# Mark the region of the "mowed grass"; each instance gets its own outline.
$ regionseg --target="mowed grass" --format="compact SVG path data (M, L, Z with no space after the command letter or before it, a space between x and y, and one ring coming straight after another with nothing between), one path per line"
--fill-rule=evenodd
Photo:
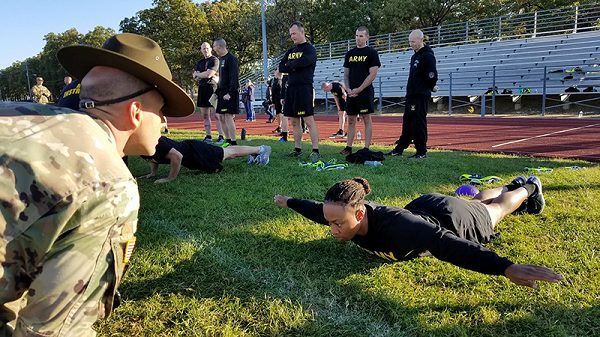
M277 143L274 138L261 138L251 136L243 145L269 144L273 147L270 165L265 167L248 166L245 158L227 160L220 174L206 174L182 169L177 181L158 186L151 180L138 180L141 198L137 249L130 268L120 288L124 302L109 319L95 325L102 336L600 336L600 167L589 162L430 150L428 159L387 158L382 167L351 166L345 170L317 172L286 156L294 145ZM523 172L523 167L553 166L554 172L540 174L548 206L542 215L510 215L498 226L501 237L486 246L517 263L531 263L545 265L564 275L566 280L560 284L539 284L538 290L513 285L506 278L485 275L459 268L431 257L396 263L388 263L365 252L350 242L337 242L329 233L328 228L308 221L289 209L280 209L272 202L275 194L322 200L325 191L338 180L360 176L367 178L374 189L368 200L401 207L420 194L431 192L450 194L460 185L458 178L463 172L499 176L506 183ZM343 144L323 143L320 150L325 159L344 159L338 154ZM130 158L130 167L135 177L149 172L147 163L138 158ZM170 136L175 139L200 138L202 134L175 130ZM572 164L587 168L575 171L563 168ZM160 175L166 176L169 168L161 165ZM374 150L389 151L389 147L374 146Z

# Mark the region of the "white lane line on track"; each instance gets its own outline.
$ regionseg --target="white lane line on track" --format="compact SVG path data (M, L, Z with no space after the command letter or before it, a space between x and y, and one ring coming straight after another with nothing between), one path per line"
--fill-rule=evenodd
M491 147L493 148L502 146L521 142L543 137L550 136L556 134L563 133L567 132L596 126L600 125L600 123L596 123L596 124L589 125L568 129L554 132L535 136L521 139L513 141L503 143L494 145Z

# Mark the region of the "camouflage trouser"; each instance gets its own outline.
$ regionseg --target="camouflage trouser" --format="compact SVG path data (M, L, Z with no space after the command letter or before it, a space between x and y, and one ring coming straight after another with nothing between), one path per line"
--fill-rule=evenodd
M67 227L55 232L49 230L49 222L39 221L26 230L23 234L0 247L0 257L2 264L0 271L0 337L7 336L96 336L91 326L97 319L106 317L112 309L113 298L124 271L124 258L127 242L134 242L134 228L130 225L115 225L107 220L97 218L74 227ZM9 306L5 305L9 302L14 302ZM11 321L16 323L9 325Z

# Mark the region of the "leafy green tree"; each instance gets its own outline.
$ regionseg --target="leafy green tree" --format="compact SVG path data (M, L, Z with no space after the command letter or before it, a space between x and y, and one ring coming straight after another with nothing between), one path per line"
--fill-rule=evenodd
M108 40L112 36L116 34L113 28L108 28L100 26L96 26L93 30L84 35L80 38L79 43L96 47L101 47L107 39Z
M191 74L193 65L199 56L198 49L202 41L209 37L211 30L205 12L191 0L155 0L153 3L154 7L140 11L134 17L122 19L120 26L122 31L137 33L151 38L160 44L171 69L175 80L185 87L192 84Z
M258 1L245 0L224 0L211 3L206 3L201 6L206 13L211 29L211 41L216 38L222 38L226 40L229 49L238 59L242 67L246 66L248 63L262 59L261 29L260 4Z

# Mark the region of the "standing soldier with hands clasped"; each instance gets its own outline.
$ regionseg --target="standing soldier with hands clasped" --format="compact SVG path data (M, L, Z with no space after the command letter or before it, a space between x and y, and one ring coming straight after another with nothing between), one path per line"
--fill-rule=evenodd
M218 98L216 110L217 116L220 120L227 143L231 145L237 145L236 138L236 128L234 118L235 115L239 114L239 64L237 58L230 53L225 40L220 38L213 41L213 48L215 52L219 57L219 83L216 91Z
M371 115L374 111L374 90L372 83L376 76L381 65L377 51L366 44L370 35L366 27L362 26L357 28L355 37L356 41L356 47L348 51L345 56L344 67L344 78L347 89L348 87L347 98L348 131L347 138L347 145L340 153L344 155L348 155L352 153L352 147L356 130L357 115L361 114L365 125L365 143L364 147L368 149L370 145L372 137L372 122Z
M291 118L294 131L294 139L295 147L290 155L294 157L298 157L302 155L301 145L303 133L300 118L304 120L309 130L312 146L312 151L309 157L310 162L320 159L318 139L318 132L314 116L314 96L313 81L317 58L316 50L306 39L303 24L297 21L292 23L289 29L290 36L295 45L284 54L279 65L279 71L288 74L288 81L284 104L284 115Z
M431 92L436 92L438 88L436 84L438 77L436 66L436 60L432 49L423 43L424 37L422 30L413 30L409 36L409 44L415 53L411 58L409 75L406 92L405 111L403 117L402 132L400 137L396 142L395 148L387 154L394 156L401 156L404 150L414 141L416 150L416 154L410 157L418 159L426 158L427 148L426 149L427 137L427 124L426 117L428 109L428 103L431 96Z

